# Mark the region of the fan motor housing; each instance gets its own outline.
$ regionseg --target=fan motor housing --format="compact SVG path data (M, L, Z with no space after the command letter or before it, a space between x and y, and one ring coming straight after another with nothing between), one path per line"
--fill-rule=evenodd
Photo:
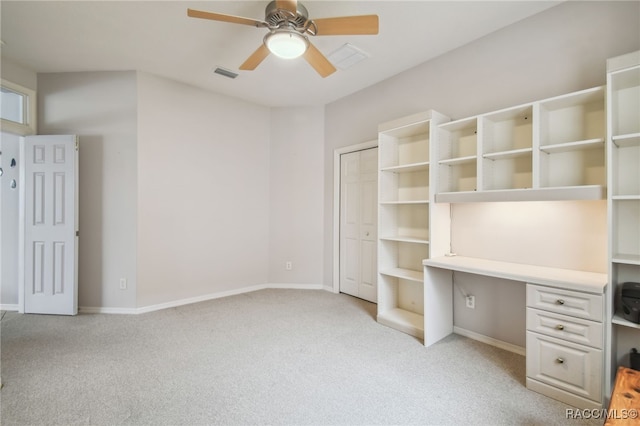
M276 1L271 1L267 6L265 10L265 20L270 28L279 28L285 24L288 26L292 26L298 29L304 28L308 21L308 10L299 2L297 2L297 8L295 17L291 12L277 8Z

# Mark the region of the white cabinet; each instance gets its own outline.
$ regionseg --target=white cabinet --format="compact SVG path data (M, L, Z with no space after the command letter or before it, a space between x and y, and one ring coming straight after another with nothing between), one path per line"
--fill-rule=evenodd
M597 87L590 89L446 123L439 126L439 146L437 150L437 165L440 177L436 198L438 202L511 201L530 200L603 199L606 185L605 160L605 87Z
M430 182L435 180L431 166L431 150L435 141L435 127L449 118L434 111L428 111L379 125L379 198L378 219L378 322L420 338L424 338L424 302L422 261L434 252L443 253L449 249L449 232L447 227L449 210L447 205L434 206ZM439 223L440 229L435 233L430 232L432 223Z
M527 387L531 389L574 406L587 409L600 408L602 404L603 392L603 346L604 338L603 327L604 299L602 294L595 294L537 285L528 283L527 288L527 353L526 357Z
M611 391L618 365L630 366L628 355L632 347L640 349L640 325L627 321L621 313L621 284L625 282L640 282L640 107L640 51L607 60L607 145L609 193L608 198L609 232L609 274L611 281L611 288L608 295L608 303L610 323L609 344L611 351L606 379L608 395Z

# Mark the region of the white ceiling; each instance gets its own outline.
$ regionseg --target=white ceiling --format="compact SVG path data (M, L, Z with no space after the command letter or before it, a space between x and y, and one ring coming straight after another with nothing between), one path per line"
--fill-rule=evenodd
M2 57L37 72L136 70L152 73L224 94L268 106L323 105L369 86L561 2L554 1L304 1L311 19L351 15L378 14L380 23L380 34L371 36L339 36L309 37L326 56L347 42L367 52L370 57L346 70L340 70L323 80L302 58L287 61L270 56L254 71L239 71L238 67L261 43L267 29L186 17L186 8L191 8L263 20L267 1L47 1L43 2L2 0L0 4L1 20ZM212 73L217 66L240 73L234 80Z

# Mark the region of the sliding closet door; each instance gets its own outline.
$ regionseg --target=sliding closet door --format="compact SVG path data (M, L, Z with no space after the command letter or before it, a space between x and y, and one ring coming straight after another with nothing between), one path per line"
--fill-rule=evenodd
M378 148L372 148L366 150L349 153L341 155L340 234L340 291L375 303L377 299L377 163Z

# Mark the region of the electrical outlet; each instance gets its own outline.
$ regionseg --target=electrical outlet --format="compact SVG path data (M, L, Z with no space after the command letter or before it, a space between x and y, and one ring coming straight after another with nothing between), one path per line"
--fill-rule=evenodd
M467 295L469 296L466 296L466 307L471 309L475 309L475 296L471 295Z
M293 266L291 261L287 261L285 265L285 269L288 270L292 270L293 268Z
M119 288L122 290L126 290L127 288L127 282L126 278L121 278L119 282Z

